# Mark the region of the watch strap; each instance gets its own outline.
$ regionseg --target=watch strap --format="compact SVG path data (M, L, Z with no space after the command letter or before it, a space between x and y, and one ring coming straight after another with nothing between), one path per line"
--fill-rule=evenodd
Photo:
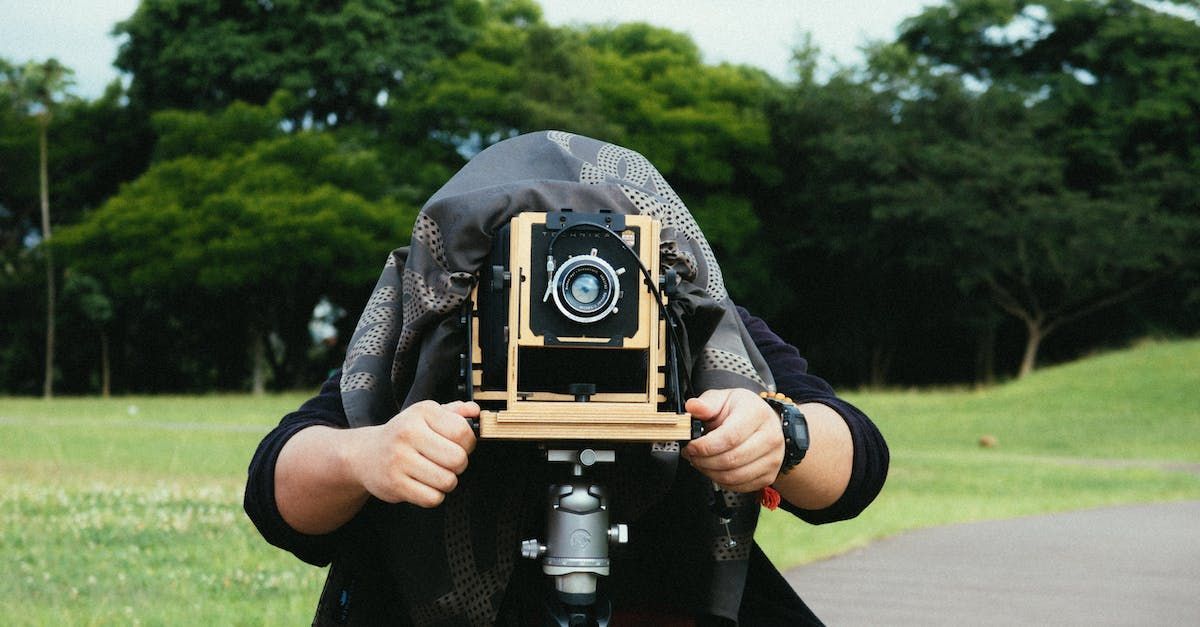
M784 455L779 474L786 474L801 462L805 456L809 447L809 436L807 420L796 404L788 397L780 393L763 392L759 395L779 416L784 439Z

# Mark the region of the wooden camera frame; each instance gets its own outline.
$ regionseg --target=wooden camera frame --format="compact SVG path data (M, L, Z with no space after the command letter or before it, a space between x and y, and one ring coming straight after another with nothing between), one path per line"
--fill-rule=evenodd
M464 357L471 399L480 403L479 436L486 439L563 441L570 440L656 441L689 440L693 430L691 416L668 400L679 396L667 379L678 370L672 363L663 311L666 299L649 285L659 286L659 222L648 216L565 212L521 212L510 221L507 265L483 268L468 306L469 354ZM567 322L565 313L558 327L576 330L577 335L553 334L536 329L530 318L556 315L555 304L547 301L552 287L536 294L534 284L549 285L553 282L544 257L535 258L534 250L545 251L548 234L561 223L590 222L577 232L590 231L592 237L614 238L625 247L613 262L622 267L621 276L632 273L633 282L623 278L618 294L623 324L634 331L615 337L604 335L589 336L599 325ZM537 377L526 372L522 359L532 363L538 358L569 355L570 368L554 368L558 376L602 379L615 368L596 367L588 357L594 356L602 363L644 363L620 391L603 391L603 385L589 388L592 392L547 388L528 381ZM480 316L502 316L496 311L479 311L480 290L492 290L496 300L507 304L507 320L502 330L505 367L503 386L494 378L485 385ZM499 333L497 324L490 324L491 334ZM566 349L573 352L544 353ZM624 351L617 355L601 351Z

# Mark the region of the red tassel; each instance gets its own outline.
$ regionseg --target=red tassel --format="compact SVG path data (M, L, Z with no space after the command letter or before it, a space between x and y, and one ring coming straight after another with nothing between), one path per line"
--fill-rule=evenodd
M781 501L781 495L777 490L770 486L766 486L761 490L760 497L761 504L770 510L774 511L779 505Z

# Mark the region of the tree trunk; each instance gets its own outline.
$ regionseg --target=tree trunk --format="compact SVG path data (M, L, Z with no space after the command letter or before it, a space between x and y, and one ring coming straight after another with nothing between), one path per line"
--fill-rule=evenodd
M102 398L110 398L111 394L111 374L109 350L109 340L107 331L101 330L100 334L101 344L101 390Z
M975 377L977 385L992 385L995 381L995 353L996 331L995 326L988 326L979 337L977 348Z
M1036 321L1026 321L1027 337L1025 349L1022 359L1018 374L1018 379L1024 378L1033 371L1036 365L1037 355L1041 342L1045 336L1045 331L1043 325Z
M254 396L261 396L265 394L266 370L268 366L265 352L266 350L265 341L261 333L254 333L254 338L252 342L252 392Z
M887 376L889 371L892 358L892 352L882 346L877 345L872 350L869 379L869 386L876 388L881 388L886 384Z
M45 254L47 278L47 308L45 346L45 365L43 395L45 399L51 399L53 395L55 340L55 274L52 254L48 246L51 235L49 212L47 150L48 118L43 117L39 122L39 143L40 161L39 165L42 232L42 242Z

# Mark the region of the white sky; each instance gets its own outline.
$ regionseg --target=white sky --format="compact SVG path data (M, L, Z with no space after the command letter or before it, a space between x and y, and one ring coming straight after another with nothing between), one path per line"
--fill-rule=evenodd
M900 20L916 14L922 6L937 3L932 0L880 0L873 2L850 2L840 0L540 0L546 18L551 24L643 21L691 34L710 63L725 61L757 66L780 78L790 78L790 52L803 32L809 32L823 52L846 64L861 60L857 48L870 39L891 39ZM118 74L112 65L118 42L109 35L114 24L132 14L138 0L0 0L0 56L17 63L55 57L76 72L76 94L93 99Z

